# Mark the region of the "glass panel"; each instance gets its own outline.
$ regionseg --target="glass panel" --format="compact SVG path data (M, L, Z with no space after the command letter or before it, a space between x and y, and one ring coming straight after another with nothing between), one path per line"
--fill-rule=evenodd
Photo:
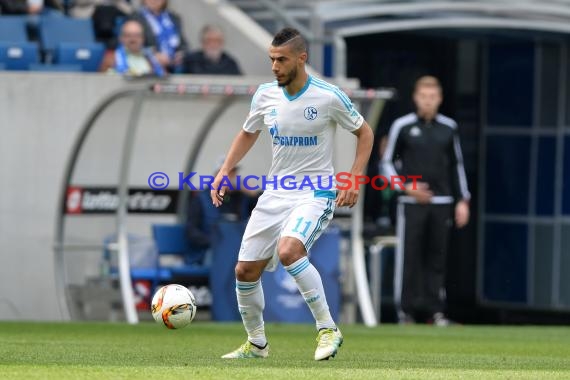
M554 193L555 171L556 141L555 137L545 137L539 139L537 171L536 196L536 214L542 216L549 216L554 215Z
M562 225L561 251L560 264L560 289L560 303L565 306L570 306L570 276L567 275L570 273L570 225Z
M530 156L530 137L522 136L491 136L487 138L486 197L486 209L487 213L504 214L513 214L526 215L528 211L528 197L529 181L528 177Z
M563 208L562 212L566 215L570 215L570 137L566 136L564 140L564 159L563 166L564 164L563 175L563 187L562 191L563 197Z
M565 90L566 96L566 106L564 110L565 112L566 128L570 128L570 111L569 113L570 107L570 65L570 43L566 41L565 45L566 55L565 60L566 70L566 92Z
M527 302L527 225L523 224L497 223L486 222L485 236L483 294L486 299L492 301L517 302Z
M553 244L553 225L537 225L535 229L534 268L530 268L533 272L534 286L534 304L537 306L550 306L552 302L552 266L554 245Z
M487 105L488 125L493 126L518 126L529 127L533 124L534 84L534 65L535 47L533 42L525 41L510 41L506 40L502 42L491 42L489 46L488 63L489 70L488 81L488 101Z
M540 103L540 118L539 123L540 127L556 127L558 118L560 64L561 52L559 44L547 43L542 43L540 51L541 53L540 85L541 90Z

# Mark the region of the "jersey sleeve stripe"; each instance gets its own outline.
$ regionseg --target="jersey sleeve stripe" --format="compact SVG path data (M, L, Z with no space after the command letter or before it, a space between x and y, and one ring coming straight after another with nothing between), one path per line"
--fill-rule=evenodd
M347 110L351 110L352 109L352 105L351 103L346 101L336 90L330 87L324 86L320 84L314 83L313 83L316 87L332 92L337 95L337 96L342 102L347 109Z
M436 120L442 124L446 125L451 128L453 129L457 128L457 123L452 119L443 115L439 114L436 115Z
M251 107L249 108L253 109L253 107L257 99L262 91L269 88L276 86L277 86L277 81L273 81L275 82L264 83L258 86L257 90L256 91L252 97L251 103Z
M329 83L317 78L314 78L314 81L325 86L330 88L340 97L344 99L346 103L351 104L353 103L351 101L345 93L336 86L332 85Z
M465 199L470 199L471 195L468 189L465 171L463 163L463 159L460 146L458 137L456 135L454 138L454 147L456 158L457 165L456 166L459 183L460 190L461 192L461 196Z
M412 113L395 120L391 128L390 128L388 140L386 148L384 155L381 161L385 176L386 175L394 176L398 174L393 163L396 143L398 139L401 130L404 126L408 125L416 120L415 114Z
M459 188L461 195L463 199L470 199L471 195L468 189L462 154L458 137L454 135L453 141L454 151L456 158L456 167L459 184ZM437 114L436 119L439 122L453 129L457 129L457 123L452 119L441 114Z

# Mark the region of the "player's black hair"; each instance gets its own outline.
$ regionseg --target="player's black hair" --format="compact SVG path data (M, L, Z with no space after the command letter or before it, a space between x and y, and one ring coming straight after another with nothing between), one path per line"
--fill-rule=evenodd
M272 42L272 46L277 47L286 45L291 43L292 50L298 53L305 52L307 49L305 41L298 30L293 28L287 27L279 31L274 37Z

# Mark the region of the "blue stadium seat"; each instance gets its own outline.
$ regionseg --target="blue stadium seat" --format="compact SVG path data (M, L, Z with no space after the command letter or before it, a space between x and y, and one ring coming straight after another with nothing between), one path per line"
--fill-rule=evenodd
M154 224L152 227L153 236L157 247L159 256L168 254L182 257L187 262L194 262L193 254L202 255L202 253L193 252L186 237L186 227L182 224ZM182 266L175 266L166 268L171 272L173 277L205 277L209 276L209 267L198 265L184 265Z
M4 42L0 42L0 62L4 65L6 70L28 70L30 64L37 63L39 62L39 53L37 45L35 43L27 42L14 43Z
M58 64L65 64L80 65L83 71L90 72L94 72L98 71L104 56L104 45L100 43L61 43L58 44L54 54L54 62Z
M27 18L24 16L0 16L0 42L28 42L27 27Z
M49 64L33 63L35 64L30 64L29 69L30 71L49 72L82 72L82 67L78 64Z
M153 289L162 283L166 283L178 280L199 279L208 279L210 271L209 267L197 265L164 266L160 264L160 255L172 255L177 256L188 259L188 255L192 255L193 253L189 246L186 236L185 226L181 224L156 224L152 226L153 236L158 255L152 263L148 263L144 266L138 267L131 262L130 274L133 281L142 280L149 280ZM117 239L115 235L111 235L104 239L104 245L103 260L109 264L110 274L113 276L118 276L118 270L116 263L112 265L111 243L116 243ZM128 236L130 249L140 239L133 235Z
M59 44L64 43L75 43L86 44L95 43L95 38L92 21L91 19L75 19L63 17L47 17L41 19L39 27L39 35L42 48L48 58L47 60L50 61L49 57L53 55Z

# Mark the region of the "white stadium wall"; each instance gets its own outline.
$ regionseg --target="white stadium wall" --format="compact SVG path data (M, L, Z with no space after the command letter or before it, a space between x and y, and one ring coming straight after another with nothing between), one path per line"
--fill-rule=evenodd
M0 126L2 132L0 142L0 176L2 185L0 207L0 319L18 319L59 320L60 316L55 290L53 259L54 224L65 164L77 134L89 111L107 94L123 86L121 78L96 75L72 74L30 74L0 73Z

